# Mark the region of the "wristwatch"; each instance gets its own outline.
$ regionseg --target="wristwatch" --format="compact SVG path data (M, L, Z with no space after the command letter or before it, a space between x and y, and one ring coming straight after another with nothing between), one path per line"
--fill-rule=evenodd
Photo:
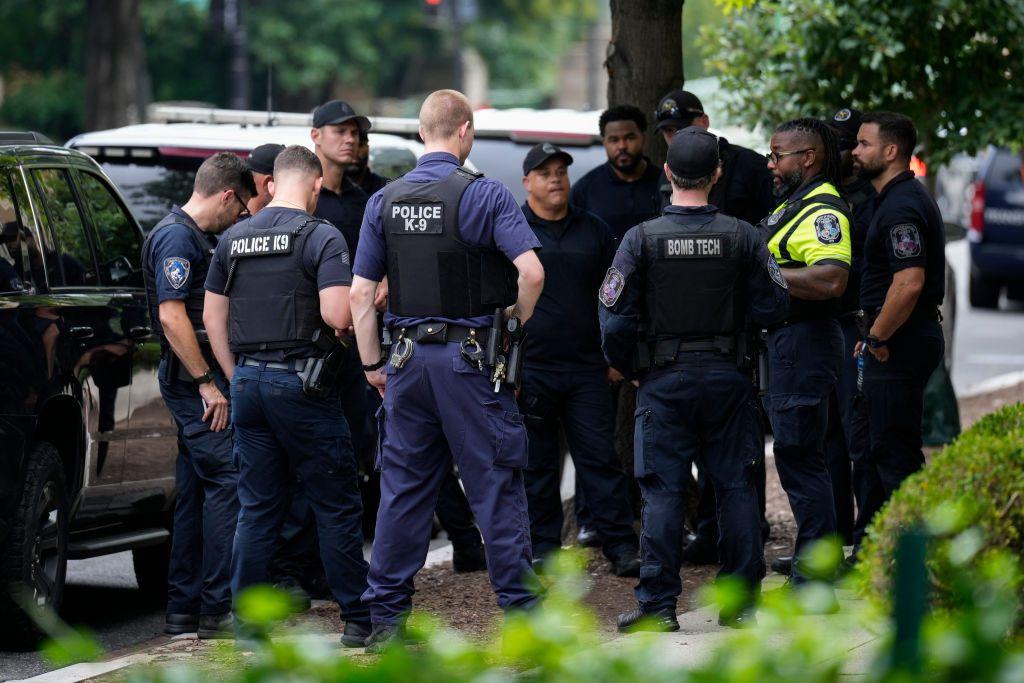
M887 341L881 340L877 337L873 335L868 335L865 339L866 345L870 348L875 348L884 347L887 345Z
M213 375L212 370L208 368L203 374L192 379L197 384L203 384L212 382L214 378Z
M366 372L370 372L375 371L381 368L386 364L387 360L386 356L382 354L379 360L372 364L366 365L362 365L362 369Z

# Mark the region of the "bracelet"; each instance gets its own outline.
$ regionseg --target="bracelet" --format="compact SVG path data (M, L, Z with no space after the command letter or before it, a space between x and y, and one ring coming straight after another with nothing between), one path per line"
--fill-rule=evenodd
M887 341L881 340L877 337L873 335L868 335L865 339L866 345L870 348L878 348L887 346Z
M381 368L385 365L387 361L386 357L382 355L378 361L372 364L366 365L362 365L362 369L366 372L370 372L375 371Z

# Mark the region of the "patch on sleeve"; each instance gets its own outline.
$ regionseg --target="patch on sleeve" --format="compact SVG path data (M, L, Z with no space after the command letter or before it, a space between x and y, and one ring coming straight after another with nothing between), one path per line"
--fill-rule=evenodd
M788 289L788 285L777 262L772 254L768 252L766 263L766 267L771 280L784 289Z
M178 290L188 282L190 271L190 264L189 260L181 257L171 257L165 259L163 265L163 271L166 279L173 289Z
M606 276L601 285L599 291L599 299L604 306L611 308L616 304L622 293L625 287L626 277L614 266L608 269Z
M842 238L842 233L839 218L836 214L830 213L826 213L816 218L814 222L815 231L818 241L823 244L830 245L839 243Z
M917 226L909 223L895 225L890 228L890 236L892 243L894 253L897 258L906 259L915 257L920 255L922 248L920 234Z

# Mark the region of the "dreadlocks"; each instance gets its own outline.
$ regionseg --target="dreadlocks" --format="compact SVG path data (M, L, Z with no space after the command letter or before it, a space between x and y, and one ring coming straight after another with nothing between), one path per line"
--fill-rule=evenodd
M837 188L842 188L842 167L837 135L834 129L826 122L815 118L800 118L785 122L776 128L776 133L799 133L804 135L816 137L822 148L824 155L822 170L825 179Z

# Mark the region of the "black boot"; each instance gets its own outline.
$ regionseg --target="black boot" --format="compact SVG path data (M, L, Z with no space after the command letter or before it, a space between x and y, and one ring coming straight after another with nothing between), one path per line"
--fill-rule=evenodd
M669 610L660 610L649 613L638 607L632 611L618 615L617 620L617 631L630 633L639 631L670 632L678 631L680 627L674 612Z
M350 648L358 648L365 647L371 634L371 625L367 622L346 622L340 642L343 647Z
M372 626L372 631L365 641L366 653L371 654L378 654L391 644L399 641L398 626L393 624L377 624Z
M453 550L453 568L456 573L465 573L483 571L487 570L486 556L484 548L481 544L467 548Z
M612 573L617 576L622 577L640 577L640 571L641 561L637 552L634 551L621 554L612 561Z
M793 556L780 556L773 560L770 566L772 571L781 574L788 576L792 573Z
M215 615L201 615L199 619L198 632L199 639L231 639L235 638L234 624L232 613L226 611L226 613Z
M199 622L199 616L192 614L176 614L168 613L165 618L165 622L164 633L168 635L177 635L187 633L193 633L197 631Z
M577 544L583 547L598 547L602 544L600 538L597 532L594 528L587 526L581 526L577 535Z

